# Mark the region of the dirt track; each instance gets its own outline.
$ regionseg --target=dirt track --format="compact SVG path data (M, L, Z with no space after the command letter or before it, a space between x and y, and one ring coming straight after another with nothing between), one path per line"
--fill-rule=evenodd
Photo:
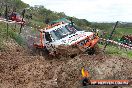
M96 55L91 56L82 54L82 55L77 56L74 58L51 59L50 60L42 56L35 56L31 55L28 51L18 45L11 40L10 42L5 42L6 48L8 48L0 52L0 88L80 88L81 86L81 68L84 67L88 69L91 75L91 79L128 79L132 78L132 60L130 60L126 58L124 58L113 56L104 55L103 53ZM132 88L132 87L123 87L126 88ZM112 88L110 87L105 87L108 88Z

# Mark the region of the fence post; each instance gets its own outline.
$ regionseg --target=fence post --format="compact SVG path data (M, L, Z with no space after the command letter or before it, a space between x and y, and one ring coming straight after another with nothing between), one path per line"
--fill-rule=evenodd
M24 25L23 22L26 10L24 9L22 12L22 21L19 34L20 34L23 26Z
M113 34L115 30L117 25L118 25L118 21L117 21L109 37L108 40L110 40L111 39ZM103 50L104 51L109 43L109 41L108 42L107 40Z
M5 15L6 21L9 21L8 20L8 7L6 3L6 6ZM8 39L8 31L9 27L8 22L7 23L7 35L6 39Z

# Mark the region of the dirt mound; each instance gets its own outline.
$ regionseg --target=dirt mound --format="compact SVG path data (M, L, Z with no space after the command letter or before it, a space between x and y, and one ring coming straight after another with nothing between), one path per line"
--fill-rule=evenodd
M109 56L105 56L101 54L100 54L96 56L94 56L82 55L78 56L73 59L68 61L67 64L66 64L61 68L64 70L60 71L61 76L59 76L60 78L59 77L59 82L58 82L60 86L60 88L63 88L65 85L65 88L80 88L81 86L81 80L80 82L81 76L81 68L84 67L88 69L90 73L91 79L127 79L132 78L132 60L129 60L125 58L113 57Z
M8 42L4 42L7 47L4 51L0 51L0 88L77 88L81 87L81 68L84 67L88 69L91 77L91 79L127 79L132 78L132 60L131 60L124 58L112 56L108 56L103 54L93 55L91 56L86 54L82 54L73 58L49 59L51 60L49 60L42 56L33 56L26 50L18 45L13 41L12 40Z

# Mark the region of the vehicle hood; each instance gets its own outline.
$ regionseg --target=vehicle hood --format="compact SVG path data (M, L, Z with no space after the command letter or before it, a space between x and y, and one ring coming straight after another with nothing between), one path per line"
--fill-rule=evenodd
M71 45L76 43L84 39L93 34L92 32L78 31L74 34L73 34L66 36L66 37L59 40L55 41L53 45L61 45L62 44L67 45Z

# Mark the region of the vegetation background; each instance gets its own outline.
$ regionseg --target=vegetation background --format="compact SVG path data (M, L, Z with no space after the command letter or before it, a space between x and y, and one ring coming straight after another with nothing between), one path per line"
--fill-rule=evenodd
M45 21L46 19L50 19L50 21L53 21L61 18L65 18L69 19L71 17L64 14L66 13L62 12L58 12L52 11L48 9L47 9L43 6L35 6L33 7L25 3L20 0L0 0L0 14L3 18L4 16L5 11L6 7L7 4L8 8L8 12L11 13L9 12L15 11L21 14L24 8L25 10L26 8L25 18L28 23L25 25L32 27L34 29L42 28L46 26ZM102 36L107 39L112 30L115 23L108 23L104 22L100 23L96 22L89 22L88 20L84 19L79 19L75 17L72 17L75 24L76 24L87 31L92 31L92 29L98 29L102 32L105 32L106 34ZM120 22L117 27L112 38L114 40L118 41L123 35L127 35L132 34L132 23L124 22ZM106 51L107 54L120 55L120 56L132 58L132 52L129 50L120 49L115 46L109 45ZM7 35L6 24L1 22L0 23L0 50L2 50L4 48L3 41L5 41L7 37ZM10 37L14 39L21 45L22 45L23 41L24 41L18 33L19 29L19 27L16 27L15 30L16 30L15 32L11 29L14 29L14 27L10 26L8 33ZM29 18L30 15L32 15L32 19ZM102 47L104 46L100 44L99 46ZM34 33L37 31L33 30Z

